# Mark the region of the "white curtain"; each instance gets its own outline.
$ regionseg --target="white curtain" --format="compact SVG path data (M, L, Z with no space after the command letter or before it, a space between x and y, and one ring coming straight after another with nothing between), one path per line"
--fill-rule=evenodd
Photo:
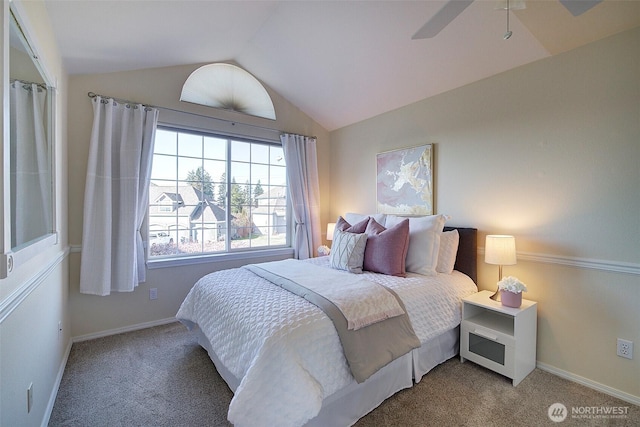
M281 138L286 163L289 191L295 224L295 232L293 241L295 259L306 259L314 256L314 249L321 241L321 232L319 210L319 181L317 165L316 139L299 135L283 134Z
M11 247L16 247L52 231L51 180L48 143L44 123L45 104L47 92L36 84L13 81L10 90L10 133L11 195L12 239Z
M130 292L140 283L146 280L143 243L140 230L148 204L148 191L158 110L140 105L125 104L96 96L93 100L94 121L91 136L85 192L80 287L81 294L108 295L112 292Z

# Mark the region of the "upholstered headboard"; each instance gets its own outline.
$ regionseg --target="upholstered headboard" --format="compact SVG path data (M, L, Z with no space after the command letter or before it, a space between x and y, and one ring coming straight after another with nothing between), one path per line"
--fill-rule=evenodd
M457 229L459 234L459 243L455 266L453 268L466 274L477 284L477 229L473 228L453 227L445 227L443 231L449 231Z

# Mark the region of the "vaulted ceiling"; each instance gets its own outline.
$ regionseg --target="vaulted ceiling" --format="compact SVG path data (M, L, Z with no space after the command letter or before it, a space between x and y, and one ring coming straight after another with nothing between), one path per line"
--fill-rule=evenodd
M640 25L640 1L605 0L581 15L574 16L556 0L527 0L525 9L511 11L510 18L511 39L503 40L506 24L506 10L497 9L495 0L476 0L434 38L413 40L413 36L447 1L156 1L152 0L98 1L45 0L65 66L70 74L87 74L209 62L233 62L244 68L330 131L540 59L563 52Z

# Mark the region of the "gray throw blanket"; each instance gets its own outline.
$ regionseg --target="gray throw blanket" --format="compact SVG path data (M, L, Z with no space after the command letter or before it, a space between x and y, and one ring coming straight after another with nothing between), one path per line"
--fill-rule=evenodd
M352 374L358 383L361 383L380 369L397 358L420 346L420 342L413 329L403 303L396 293L388 288L384 288L395 297L405 313L388 319L377 322L356 330L349 330L347 320L338 307L326 298L287 277L282 272L275 273L267 268L263 268L258 264L245 266L256 275L264 278L274 284L305 299L322 309L333 322L343 347L344 353ZM305 268L309 270L309 274L321 274L326 268L305 264Z

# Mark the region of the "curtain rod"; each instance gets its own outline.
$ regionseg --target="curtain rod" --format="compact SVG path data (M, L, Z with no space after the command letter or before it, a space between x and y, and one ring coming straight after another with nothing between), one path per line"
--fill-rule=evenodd
M148 108L153 108L162 109L179 113L191 115L224 122L229 123L233 126L237 124L250 127L272 132L275 132L279 134L283 134L288 133L280 130L252 124L242 123L232 120L218 118L196 113L187 112L175 109L163 107L159 107L116 98L102 95L92 92L88 92L88 97L93 98L99 96L104 99L112 99L115 101L126 104L140 104ZM314 135L312 138L318 139Z
M46 84L38 82L32 82L19 79L10 79L10 83L12 83L19 82L23 84L30 85L34 84L43 89L47 90L48 88Z

